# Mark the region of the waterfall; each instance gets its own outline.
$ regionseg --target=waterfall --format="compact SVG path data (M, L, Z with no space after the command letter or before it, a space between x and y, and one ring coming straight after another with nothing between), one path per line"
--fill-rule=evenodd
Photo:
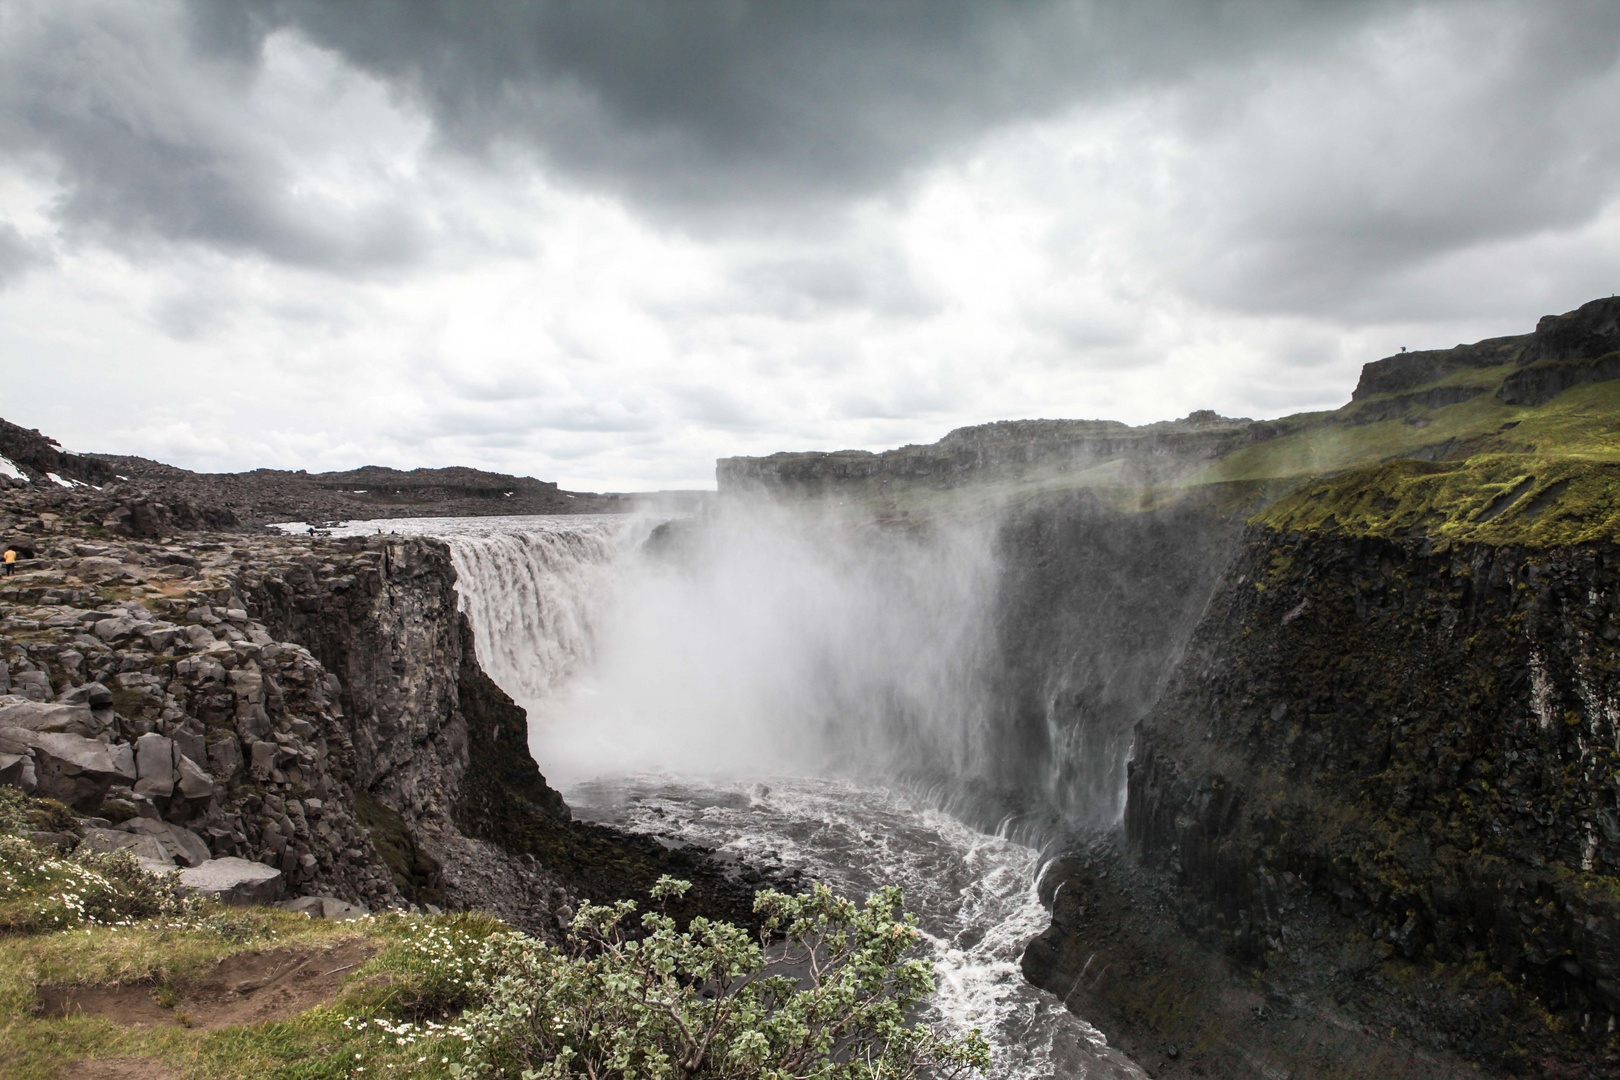
M595 622L609 587L610 564L634 529L628 519L594 518L584 521L564 518L527 522L521 532L492 527L482 532L446 532L457 576L461 606L473 626L478 660L484 671L516 700L528 704L548 697L564 679L593 657L596 639Z

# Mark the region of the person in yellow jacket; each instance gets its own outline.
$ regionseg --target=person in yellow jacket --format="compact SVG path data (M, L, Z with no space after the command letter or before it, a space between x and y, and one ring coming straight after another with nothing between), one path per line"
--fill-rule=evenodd
M9 548L4 552L3 558L4 562L4 571L7 576L13 575L15 571L15 565L18 554L15 549Z

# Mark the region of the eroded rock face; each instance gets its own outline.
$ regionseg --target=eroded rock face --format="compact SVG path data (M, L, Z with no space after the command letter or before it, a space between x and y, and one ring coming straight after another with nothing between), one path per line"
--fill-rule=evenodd
M197 539L186 545L112 544L68 538L35 552L37 564L7 580L0 596L0 625L23 638L0 631L0 664L13 695L0 697L0 779L119 823L120 845L139 834L162 846L169 860L192 866L215 857L245 857L278 871L294 891L312 890L378 906L404 903L386 863L357 816L351 753L329 675L303 647L276 641L232 593L232 576L256 549Z
M1620 1001L1620 553L1615 547L1535 552L1475 545L1435 553L1426 542L1288 535L1258 529L1219 589L1170 690L1138 728L1125 818L1128 838L1149 864L1165 868L1186 892L1180 916L1199 936L1259 966L1299 939L1301 914L1314 899L1336 910L1349 936L1359 935L1452 987L1451 996L1508 1013L1430 1022L1470 1054L1511 1065L1529 1044L1576 1059L1597 1060ZM1521 997L1504 1004L1470 985L1471 972L1498 972ZM1421 1028L1428 1005L1415 998L1404 1022ZM1551 1028L1534 1019L1541 1008L1560 1017Z

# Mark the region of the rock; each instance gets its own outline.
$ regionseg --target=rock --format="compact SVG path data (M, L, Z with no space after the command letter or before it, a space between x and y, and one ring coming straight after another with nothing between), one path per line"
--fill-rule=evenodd
M77 686L63 694L58 700L62 705L87 705L94 709L112 708L113 692L97 681Z
M123 823L133 818L139 817L155 820L161 820L161 816L156 807L149 799L128 793L121 793L105 799L100 810L101 814L114 822Z
M226 738L207 745L207 759L211 770L216 778L222 783L229 784L235 780L242 770L243 762L240 742L234 738Z
M81 812L91 812L98 808L113 782L122 778L106 744L69 733L30 733L37 780L36 794L55 799Z
M136 631L136 621L127 615L123 615L115 618L104 619L94 624L93 631L96 636L104 641L113 641L129 636Z
M32 757L19 754L0 753L0 784L15 786L21 786L25 766L32 766Z
M189 757L177 754L176 771L178 775L178 785L182 795L189 799L199 799L206 798L213 794L214 784L208 774Z
M257 741L252 744L251 753L252 757L251 766L252 775L256 778L261 780L268 779L275 765L279 751L277 744L261 741Z
M215 899L222 903L240 906L272 903L281 897L285 887L282 873L270 867L233 856L210 860L180 873L181 884L189 891Z
M134 817L119 827L119 831L155 838L169 854L172 860L189 867L197 866L210 859L211 853L205 842L194 832L178 825L142 817Z
M92 556L81 559L74 571L80 579L89 582L108 582L132 577L133 568L114 558L103 556Z
M314 896L303 896L275 905L285 910L303 913L314 919L324 919L330 921L347 921L359 918L370 913L363 905L353 905L332 897Z
M12 689L14 693L33 701L40 702L47 701L52 696L50 683L44 672L36 671L23 671L15 673L12 677Z
M202 734L190 729L196 722L189 722L186 726L171 732L170 736L175 742L177 754L190 758L194 762L201 764L209 761L206 742Z
M134 747L126 743L108 745L109 755L119 775L113 782L117 786L133 786L138 778Z
M150 732L135 741L135 754L138 778L134 786L136 793L149 796L163 797L172 794L175 781L173 741L163 736Z
M0 706L0 726L13 726L39 732L66 732L77 735L86 736L99 732L100 727L86 704L50 704L42 702L25 701L19 703Z
M147 631L145 636L149 646L155 653L163 653L168 651L181 633L178 627L163 625Z
M82 846L92 853L102 853L120 850L128 850L144 863L158 863L169 869L174 869L174 858L165 845L156 836L110 829L92 828L86 830Z

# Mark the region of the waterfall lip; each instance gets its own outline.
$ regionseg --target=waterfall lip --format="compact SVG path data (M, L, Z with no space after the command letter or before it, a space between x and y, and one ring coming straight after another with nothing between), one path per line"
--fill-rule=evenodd
M496 515L461 517L440 517L357 519L323 527L332 538L357 537L396 533L400 535L444 539L459 536L531 531L563 531L596 527L612 522L623 523L651 520L663 521L684 516L677 514L630 511L622 513L535 515ZM313 525L309 522L280 522L267 525L290 535L301 535Z

